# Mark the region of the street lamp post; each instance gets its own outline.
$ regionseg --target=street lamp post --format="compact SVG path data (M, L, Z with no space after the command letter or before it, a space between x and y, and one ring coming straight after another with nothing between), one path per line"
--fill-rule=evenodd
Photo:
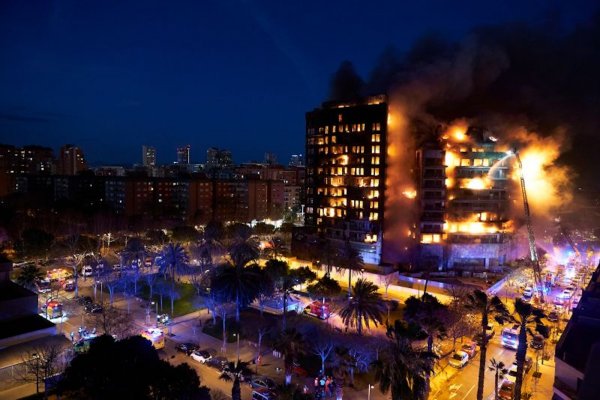
M375 387L374 386L370 384L368 386L368 399L366 400L370 400L371 396L371 389Z
M32 356L32 357L35 361L35 367L36 387L36 393L39 393L39 356L37 353L33 353Z
M240 359L240 334L238 333L234 333L234 337L235 335L237 338L237 362L239 365Z

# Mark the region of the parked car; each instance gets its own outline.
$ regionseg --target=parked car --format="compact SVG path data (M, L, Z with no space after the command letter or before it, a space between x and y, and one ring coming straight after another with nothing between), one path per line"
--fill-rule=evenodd
M89 296L82 296L77 299L78 304L85 306L85 305L93 303L93 301L91 297Z
M208 351L204 350L194 350L190 355L192 359L201 363L205 363L210 360L212 356Z
M486 334L489 340L490 339L495 335L495 324L489 323L488 324L486 328Z
M498 395L501 400L513 400L514 389L515 383L508 380L504 380L501 384L500 387L498 391Z
M85 312L90 313L100 313L103 311L103 307L99 304L95 303L89 303L84 306Z
M560 298L564 299L568 299L572 297L573 295L573 291L567 288L568 289L564 289L559 295Z
M181 343L176 346L176 350L179 352L186 353L184 354L189 355L194 351L198 349L198 346L192 343Z
M524 362L524 372L527 373L529 372L533 364L533 361L531 357L526 357L525 361ZM517 363L516 358L512 365L516 367Z
M457 351L450 357L449 364L452 366L456 368L460 368L464 367L467 363L469 359L469 357L467 353L463 351Z
M271 390L272 390L276 388L276 383L271 379L267 377L263 376L254 376L249 379L248 380L249 385L254 389L255 388L265 388Z
M167 325L171 322L170 318L168 314L158 314L156 318L157 318L157 323L164 324L162 325Z
M216 357L211 357L205 364L220 371L222 371L228 363L229 362L226 357L220 356L214 356Z
M533 349L542 349L544 346L544 337L540 334L535 334L530 344Z
M505 379L513 383L516 382L517 370L517 365L515 364L513 364L510 368L508 372L505 376Z
M93 276L94 270L91 265L84 265L82 268L81 275L85 277Z
M276 399L276 397L270 390L263 388L257 388L252 391L252 400L271 400Z
M63 284L63 289L68 292L76 291L75 290L75 281L72 279L67 279Z
M468 354L469 358L470 359L471 359L475 356L477 349L477 347L475 343L466 343L461 346L461 350Z

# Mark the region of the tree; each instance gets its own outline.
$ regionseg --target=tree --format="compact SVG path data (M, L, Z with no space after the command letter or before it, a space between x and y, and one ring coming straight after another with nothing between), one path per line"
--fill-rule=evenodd
M355 325L359 335L362 335L363 324L369 330L371 321L377 326L383 322L384 305L381 296L378 292L378 287L372 283L363 279L359 279L352 289L352 294L347 303L340 311L340 315L345 325L354 327Z
M313 280L316 278L316 274L307 267L303 267L291 270L287 262L275 259L268 260L264 269L265 273L273 282L277 291L281 294L283 302L282 325L282 330L286 330L286 317L288 300L291 292L295 286L302 284L308 280Z
M37 265L33 264L27 264L20 268L16 277L16 283L35 292L36 288L36 282L44 278L45 274Z
M178 288L172 284L172 285L168 286L167 295L168 296L170 300L171 312L171 316L175 315L174 314L174 302L175 300L181 298Z
M346 345L336 347L333 354L333 360L332 364L335 370L344 377L344 379L348 378L350 387L354 385L355 372L367 371L372 362L371 354L367 347L364 346L364 343L354 343L350 342ZM343 342L347 343L349 341L346 340Z
M177 226L173 228L172 235L172 239L178 242L186 243L196 241L200 235L198 231L192 226Z
M272 259L280 259L284 254L286 250L285 247L285 243L283 239L279 237L273 237L268 243L263 252L264 252L266 256Z
M282 354L284 360L285 378L285 385L289 385L291 383L293 364L298 357L305 354L306 343L302 334L294 328L288 328L281 332L274 344L274 348Z
M337 256L337 266L339 270L343 269L347 269L348 273L348 296L351 296L352 286L352 271L356 271L361 272L364 266L362 258L356 249L351 245L349 240L346 240L344 246L338 249Z
M37 228L27 228L21 234L21 245L23 254L27 256L36 256L45 255L49 250L54 241L54 236L44 230Z
M505 365L502 361L498 362L493 358L490 361L489 370L494 372L494 376L495 400L499 400L498 393L498 389L499 379L501 379L509 372Z
M180 243L172 244L174 243L170 243L164 247L161 253L161 257L159 263L159 272L166 276L167 274L170 275L172 283L174 284L177 273L183 271L189 261L188 255L183 247Z
M139 336L135 336L116 341L112 336L104 335L93 340L88 352L76 355L67 368L59 385L59 391L68 399L106 399L110 398L151 399L185 399L210 400L208 388L200 386L200 379L194 370L188 366L175 367L159 358L158 354L149 341Z
M23 364L25 367L20 379L26 382L36 382L36 393L39 393L39 385L49 378L61 372L65 366L65 355L66 346L62 343L53 342L46 345L37 346L29 349L21 356Z
M265 319L261 317L262 318L250 320L249 323L243 325L242 328L245 332L246 336L249 337L255 336L257 339L256 354L255 358L256 366L256 372L258 372L259 358L261 355L262 345L262 341L265 335L269 333L271 329L271 325Z
M427 352L433 353L434 338L443 338L446 334L444 322L447 317L447 307L439 302L437 298L429 294L425 293L420 298L413 296L409 297L405 302L404 318L407 322L420 328L427 337ZM426 390L428 394L429 389L427 386ZM426 380L428 385L429 379Z
M146 249L143 242L140 238L135 237L128 240L124 250L121 253L121 265L131 265L134 260L138 263L138 268L141 268L145 261L146 253ZM137 261L137 260L141 260L141 263Z
M144 280L149 290L149 298L150 300L153 298L155 283L156 285L157 274L152 273L148 273L144 275L143 276Z
M247 306L258 297L261 287L260 276L255 268L246 267L249 263L258 257L258 249L252 241L239 239L231 248L229 252L230 259L229 262L222 264L212 271L211 282L211 291L214 291L219 299L226 302L234 302L236 307L235 316L236 323L240 321L240 309Z
M324 332L319 335L317 335L316 339L312 343L312 347L313 353L319 357L321 361L321 374L325 374L325 364L335 347L331 336L327 333Z
M331 278L327 275L325 275L312 284L307 287L307 292L313 297L321 299L329 298L333 298L339 296L342 291L342 289L337 280Z
M531 333L530 325L535 323L539 331L545 332L545 330L538 328L543 325L542 320L545 316L542 310L535 308L530 304L524 302L521 298L517 298L514 303L515 309L513 314L513 318L519 325L519 340L516 354L517 372L515 383L514 398L516 400L520 400L522 395L521 391L522 387L524 367L527 352L528 342L528 332Z
M101 331L102 334L110 335L122 339L130 336L135 330L132 318L125 312L115 307L109 306L104 308L101 313L94 313L86 314L87 325L98 327Z
M486 332L490 317L495 315L504 316L508 315L508 311L500 299L496 296L490 298L486 293L480 290L476 290L468 295L466 301L465 306L468 311L481 315L480 336L481 334L480 351L480 359L478 381L477 400L483 400L484 381L486 364L486 356L488 340Z
M427 399L430 375L433 370L433 363L435 359L435 355L429 351L415 350L412 345L412 341L418 339L420 332L410 325L397 319L393 325L388 328L387 335L389 339L387 346L375 364L376 379L379 383L379 387L382 393L386 393L390 390L393 399L420 400Z
M242 400L240 382L243 376L247 376L251 373L246 362L236 361L238 362L229 362L221 374L219 378L228 381L233 381L232 392L232 400Z

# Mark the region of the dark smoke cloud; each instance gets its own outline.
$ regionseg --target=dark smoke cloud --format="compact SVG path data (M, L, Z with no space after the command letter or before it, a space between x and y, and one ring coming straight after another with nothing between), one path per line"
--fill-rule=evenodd
M558 32L551 23L535 26L523 23L481 27L474 30L460 42L450 42L440 36L430 35L422 38L404 55L390 47L383 52L366 84L360 85L361 81L349 64L343 64L332 83L332 94L370 94L386 92L393 96L400 95L411 104L412 118L431 123L466 118L476 124L498 129L510 125L518 124L542 134L553 134L560 129L565 129L571 140L571 148L560 160L574 167L583 184L598 183L596 173L599 169L596 161L600 152L600 11L583 23L566 32Z
M355 70L351 62L345 60L333 76L331 83L329 99L335 101L353 100L359 98L364 95L365 83Z

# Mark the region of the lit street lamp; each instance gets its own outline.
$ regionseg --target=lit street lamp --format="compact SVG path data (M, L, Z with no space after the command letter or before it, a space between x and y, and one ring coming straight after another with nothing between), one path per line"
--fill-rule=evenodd
M371 389L375 387L374 386L370 384L368 386L368 399L366 400L370 400L371 396Z
M239 365L240 359L240 337L239 333L234 333L233 335L237 337L237 362Z
M35 368L36 386L36 393L39 393L39 361L40 357L37 353L33 353L32 356L32 357L35 361Z

